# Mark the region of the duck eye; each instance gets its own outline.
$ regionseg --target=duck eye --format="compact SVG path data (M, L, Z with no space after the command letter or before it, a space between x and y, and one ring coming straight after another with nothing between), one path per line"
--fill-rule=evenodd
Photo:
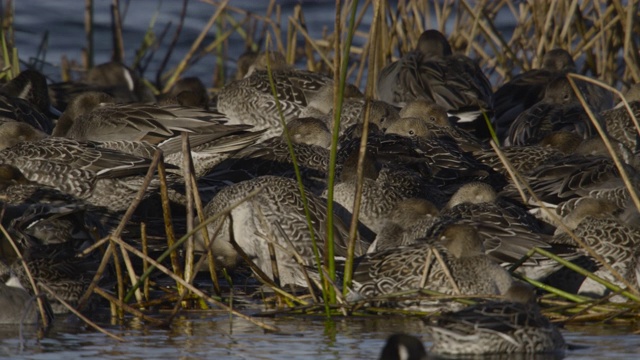
M409 135L413 135L412 136L415 134L414 130L409 130Z
M436 120L434 116L430 116L430 118L429 118L431 122L435 122L435 120Z

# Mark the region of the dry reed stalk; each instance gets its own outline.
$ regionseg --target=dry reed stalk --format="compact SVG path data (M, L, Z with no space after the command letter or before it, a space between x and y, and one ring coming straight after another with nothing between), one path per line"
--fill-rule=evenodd
M111 259L114 248L110 242L106 249L100 264L91 282L83 294L78 301L77 309L81 311L86 305L92 293L93 295L93 290L97 287L98 283ZM110 239L107 236L106 239Z
M214 287L214 291L217 296L221 296L221 291L217 274L216 270L215 259L211 251L211 247L209 247L209 237L207 227L202 227L201 230L205 245L208 250L207 262L210 273L211 279ZM204 209L198 190L196 177L192 175L191 180L195 205L199 222L204 222L205 218ZM195 268L199 270L199 265ZM192 174L195 172L191 169ZM195 277L195 271L194 274Z
M164 162L158 162L158 175L160 179L160 191L164 222L167 239L167 243L169 248L173 247L176 242L171 213L170 208L170 203L168 197L168 189L166 181L166 171L164 166ZM177 253L171 251L170 258L173 270L178 276L183 277Z
M143 273L147 271L149 266L147 261L145 260L148 255L148 241L146 229L146 223L141 221L140 225L141 241L142 250L145 256L146 257L142 259ZM143 290L145 301L150 301L149 289L150 290L149 278L144 279Z
M121 248L122 258L123 260L129 277L132 285L136 283L137 281L137 277L129 256L125 249ZM136 300L140 303L143 299L143 295L140 289L136 289L135 294Z
M186 220L187 232L191 233L193 229L194 216L193 212L194 206L194 192L197 192L197 188L193 189L193 178L195 178L193 170L193 161L191 157L191 148L188 135L185 131L181 133L182 147L182 169L185 187L187 202L186 206L187 210L187 216ZM194 241L193 236L189 236L185 243L185 257L184 276L185 280L190 281L194 272Z
M93 4L93 0L85 0L84 24L87 47L85 48L83 61L85 70L91 69L93 66L94 54L94 50L93 31L94 33L93 12L94 7Z
M125 292L124 285L123 272L122 268L117 251L113 251L111 254L112 256L116 274L116 288L119 301L124 301ZM122 308L118 307L113 303L111 303L112 317L116 317L122 320L124 317L124 312ZM110 236L110 243L116 248L114 239Z
M188 0L183 0L181 11L179 17L179 21L173 37L169 44L168 48L164 56L156 73L156 77L155 84L158 89L162 88L161 87L161 76L165 69L176 45L180 34L181 34L188 4Z
M113 38L113 47L112 60L122 63L124 62L124 43L122 35L122 24L120 11L119 4L119 0L112 0L111 11L112 20L111 25L111 30Z
M101 296L111 303L113 303L118 307L138 318L139 318L156 326L165 326L169 323L161 320L148 316L141 311L136 309L121 301L120 299L116 298L101 288L97 286L94 290L95 293Z
M193 286L193 285L184 280L182 277L178 276L161 264L150 258L146 259L156 268L167 275L172 279L196 295L204 299L213 305L233 313L234 315L244 319L264 329L276 332L280 332L278 328L273 326L268 325L261 322L252 317L248 316L230 308L223 303L212 298ZM143 258L144 254L132 246L120 240L118 244L125 247L128 251L141 258Z
M431 247L430 247L427 253L425 260L424 271L423 271L419 285L419 288L425 288L427 284L428 274L430 273L430 269L432 262L432 254L433 252Z
M194 41L189 51L180 62L175 70L163 88L163 92L168 92L174 84L179 78L182 73L186 70L188 62L191 59L209 31L210 29L218 18L226 8L229 0L224 0L218 7L214 14L210 18L208 22L202 30L198 37Z

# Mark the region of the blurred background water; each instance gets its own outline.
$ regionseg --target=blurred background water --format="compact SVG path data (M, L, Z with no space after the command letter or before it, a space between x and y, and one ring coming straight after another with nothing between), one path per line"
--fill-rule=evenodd
M231 319L225 314L185 314L171 325L170 330L148 327L134 320L125 324L114 324L105 319L101 324L118 335L126 338L127 342L121 343L83 326L66 324L64 319L57 319L53 331L39 343L33 339L33 332L26 328L26 348L20 351L18 331L15 327L0 328L0 357L39 359L76 358L82 356L109 359L152 358L182 358L281 359L285 357L300 359L376 359L387 336L395 332L405 332L420 335L425 342L429 342L420 319L388 317L341 319L328 322L319 318L280 318L263 320L282 329L282 334L267 333L240 319ZM46 33L46 62L36 64L54 81L60 80L60 64L63 56L80 62L86 42L84 30L84 0L21 0L15 2L15 39L21 61L33 64ZM634 358L640 351L640 341L625 328L591 326L565 329L564 333L568 341L584 347L568 353L568 359L621 359ZM163 44L168 43L178 22L183 1L171 0L138 0L129 2L123 21L123 32L126 63L131 63L152 19L157 16L154 29L158 32L169 23L173 24ZM190 0L183 30L167 68L176 65L189 48L216 9L212 4ZM95 1L95 64L110 61L112 50L110 0ZM333 27L334 1L317 0L313 1L301 1L311 37L319 38L323 29ZM215 60L215 55L207 55L186 72L186 76L198 76L210 86ZM245 51L245 42L237 34L230 38L229 58L224 60L232 71L237 57ZM257 13L265 13L268 1L244 0L231 0L230 5ZM152 60L145 75L154 77L167 48L161 48ZM296 1L277 1L282 7L282 20L292 14ZM505 21L496 24L507 32L512 24L505 16ZM205 43L212 41L215 37L213 30L205 39ZM365 18L362 26L368 26L370 22Z
M44 1L38 0L15 0L15 39L21 60L32 64L46 35L46 64L38 64L52 80L60 80L59 65L63 56L79 62L82 58L82 50L87 44L84 28L84 1L77 0ZM179 22L183 2L176 0L137 0L127 2L121 0L123 16L123 36L125 48L125 63L131 64L150 24L155 17L154 31L159 34L167 24L171 26L160 49L156 52L144 76L154 77L167 50L168 45ZM170 59L168 69L176 65L188 51L217 8L212 4L200 1L189 0L184 25L176 46ZM111 60L113 44L111 32L111 1L94 1L94 63L99 64ZM305 14L310 35L314 38L319 38L324 28L332 27L335 14L334 1L316 0L312 1L301 1ZM216 57L211 54L204 57L186 72L184 76L198 76L206 83L212 76ZM245 41L235 32L229 39L229 58L224 60L231 70L235 69L235 61L245 50ZM258 14L266 14L269 1L231 0L229 5ZM283 23L292 13L297 1L281 0L276 2L281 6ZM215 25L204 40L204 45L215 39ZM368 26L370 22L366 20L362 24Z

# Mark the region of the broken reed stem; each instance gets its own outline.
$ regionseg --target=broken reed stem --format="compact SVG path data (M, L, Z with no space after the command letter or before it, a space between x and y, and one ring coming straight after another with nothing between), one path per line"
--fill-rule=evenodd
M40 292L35 281L32 274L17 245L4 226L0 222L0 231L10 244L24 269L31 286L35 295L38 308L44 329L48 328L50 324L49 319L46 315L45 307L43 301L44 301L40 295Z
M168 197L168 189L166 181L166 174L164 162L158 162L158 175L160 179L160 191L163 214L163 218L167 237L167 244L169 248L173 248L176 241L175 236L170 207L170 203ZM177 252L171 251L170 256L171 264L174 271L178 276L183 277L182 271L181 269ZM178 285L180 292L183 290Z
M121 301L120 299L116 298L101 288L97 286L94 290L95 293L104 298L111 303L115 303L116 307L120 308L138 318L157 326L164 326L170 323L148 316L141 311L136 309Z
M123 248L119 248L121 249L122 257L123 260L129 277L132 285L136 283L137 281L136 274L128 254ZM142 302L143 300L142 292L138 288L135 292L135 297L138 302Z
M40 285L52 296L63 305L71 312L78 317L88 325L93 328L102 333L118 341L125 342L125 339L114 334L104 329L96 324L90 320L68 303L63 299L58 296L52 289L42 282Z
M419 289L425 288L427 284L428 274L430 273L430 269L432 261L432 255L433 251L432 247L429 247L425 260L424 265L424 271L423 271L419 285Z
M91 282L83 294L78 301L77 309L81 311L87 304L90 297L94 290L97 286L109 263L112 256L112 253L114 248L111 242L110 242L107 247L100 264ZM109 239L111 237L106 237L105 239Z
M196 232L201 230L201 228L206 226L210 223L215 221L231 212L235 208L260 192L263 188L262 187L249 192L246 196L235 203L227 207L218 213L195 226L191 233L186 234L163 252L154 263L158 263L164 260L168 256L175 253L177 248L181 246L186 241L187 237L191 236ZM142 281L147 278L155 270L155 266L149 266L148 270L141 275L138 281L129 291L125 299L127 303L132 295L132 292L140 286ZM146 257L151 262L152 258Z
M94 9L93 0L85 0L84 25L85 29L85 33L87 45L84 60L85 58L84 65L86 71L94 67L94 43L93 39L94 27L93 19Z
M225 304L210 297L186 281L181 277L172 272L161 264L150 258L148 260L152 265L152 267L156 268L184 287L188 290L215 306L231 312L235 315L252 323L266 330L279 332L279 328L265 324L251 317L236 311L230 308ZM116 242L120 245L125 247L128 251L141 258L143 258L144 254L135 248L120 239L116 239Z

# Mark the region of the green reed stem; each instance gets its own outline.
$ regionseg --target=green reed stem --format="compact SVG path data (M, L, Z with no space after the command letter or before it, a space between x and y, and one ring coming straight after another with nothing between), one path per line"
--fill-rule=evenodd
M365 101L364 118L364 124L361 139L360 149L358 161L356 189L356 200L353 208L352 221L350 225L349 240L343 278L343 295L346 296L351 286L356 243L358 238L357 231L358 218L362 193L363 179L363 161L366 150L366 146L371 105L370 101ZM337 116L339 122L346 83L347 70L350 50L355 28L358 0L354 0L351 4L349 26L342 61L340 73L339 107L337 109ZM372 28L375 33L375 25ZM331 167L335 167L334 162Z
M326 288L331 289L324 280L320 255L308 205L308 201L306 195L297 159L286 123L279 98L278 98L276 86L271 67L271 60L269 54L266 55L267 67L267 71L272 92L283 129L283 134L286 140L288 148L293 164L297 182L303 205L307 226L311 236L313 252L318 269L323 290L323 298L327 315L329 316L329 305ZM265 49L269 49L271 45L271 41L270 34L267 32ZM328 211L327 218L332 220L332 213ZM325 241L330 241L329 236ZM326 253L325 256L333 255Z

